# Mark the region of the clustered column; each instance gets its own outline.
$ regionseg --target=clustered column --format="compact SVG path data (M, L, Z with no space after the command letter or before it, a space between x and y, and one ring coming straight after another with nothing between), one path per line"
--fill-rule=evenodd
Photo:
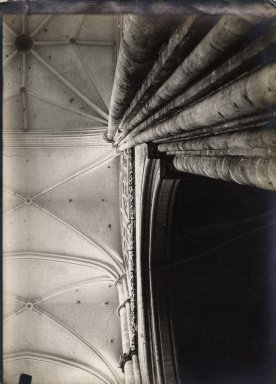
M120 318L122 330L122 339L123 353L120 360L120 365L125 374L126 383L131 383L140 384L141 380L138 356L137 339L136 332L137 328L136 319L136 266L135 217L135 209L134 162L132 150L126 150L121 158L120 177L121 213L121 222L122 242L123 256L125 272L116 282L119 298L119 304L117 313Z
M141 384L141 380L138 357L137 356L137 352L131 348L132 333L131 328L131 318L130 299L126 275L122 275L116 282L116 286L118 291L119 301L119 305L117 311L117 315L119 316L121 324L122 341L123 353L121 356L120 364L125 376L125 384Z
M142 81L135 95L130 97L128 105L117 127L113 143L120 152L145 142L155 149L154 153L168 161L177 171L191 173L259 187L276 191L276 130L275 126L276 84L276 49L276 25L275 21L276 9L271 7L271 13L245 14L240 13L224 15L216 19L203 15L184 16L180 24L176 25L167 42L161 47L158 57Z

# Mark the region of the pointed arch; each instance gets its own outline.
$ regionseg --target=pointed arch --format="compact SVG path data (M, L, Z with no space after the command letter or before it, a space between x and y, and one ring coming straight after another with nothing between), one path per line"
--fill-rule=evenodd
M75 368L88 373L99 378L102 382L106 384L110 384L109 378L100 371L94 367L92 367L74 360L52 355L47 354L24 351L24 352L10 354L2 356L6 362L10 362L18 360L23 360L40 361L45 362L50 364L59 365L63 366L67 368Z
M108 263L103 261L85 257L79 256L74 256L66 254L43 253L39 252L11 252L3 254L3 260L11 261L16 260L29 260L48 261L80 265L100 270L108 273L111 278L115 281L119 277L119 273L113 266Z
M51 322L55 325L59 327L68 334L74 339L87 349L94 352L107 367L114 377L117 383L118 384L120 383L119 378L116 372L109 362L106 359L100 352L100 351L87 341L81 336L71 328L51 314L36 305L33 309L33 312L35 312L41 316L45 317Z

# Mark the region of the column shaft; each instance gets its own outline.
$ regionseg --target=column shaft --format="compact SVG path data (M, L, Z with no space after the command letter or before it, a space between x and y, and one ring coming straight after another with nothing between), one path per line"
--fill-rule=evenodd
M228 181L233 181L240 184L244 184L256 186L263 189L274 190L276 189L276 159L257 158L248 158L236 156L234 157L229 156L221 157L187 156L176 156L173 161L174 167L180 171L206 176L217 179L220 179Z
M276 68L276 63L272 63L239 80L189 108L177 114L173 117L157 125L137 134L137 135L128 141L126 136L126 142L119 147L120 151L142 143L149 142L164 137L174 135L184 131L191 131L195 129L218 124L224 121L248 114L261 111L266 108L272 107L276 102L276 80L275 76Z
M141 81L145 76L151 65L154 59L154 53L157 52L164 40L168 35L173 23L173 18L161 17L156 18L152 16L132 15L127 15L125 18L124 32L120 47L117 63L114 83L111 96L107 136L107 140L112 140L117 130L124 113L135 93Z
M122 306L119 313L121 325L122 345L123 349L123 353L128 353L130 349L129 327L127 318L127 314L125 306ZM126 362L124 366L125 384L135 384L135 380L132 360L130 360ZM119 296L119 304L123 304L125 300L124 290L122 282L123 281L119 281L117 285L118 292Z
M239 42L252 31L252 25L247 21L236 15L224 15L218 22L179 66L169 78L158 90L146 104L128 124L128 129L130 130L142 122L145 118L153 113L157 109L161 107L182 91L203 74L203 72L209 69L220 60L224 59L225 55Z

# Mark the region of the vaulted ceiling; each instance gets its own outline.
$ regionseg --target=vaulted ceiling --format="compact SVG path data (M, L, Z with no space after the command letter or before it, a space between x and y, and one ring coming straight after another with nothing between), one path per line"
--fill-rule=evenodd
M116 16L75 15L67 16L10 16L4 16L3 68L4 80L3 102L4 120L3 124L4 244L3 268L4 286L4 384L17 384L21 373L30 374L33 378L32 384L87 383L123 383L123 377L118 367L118 358L121 353L121 338L119 321L116 315L118 297L114 282L122 272L121 246L119 214L119 156L102 140L102 134L107 126L108 108L115 70L118 31L120 27Z

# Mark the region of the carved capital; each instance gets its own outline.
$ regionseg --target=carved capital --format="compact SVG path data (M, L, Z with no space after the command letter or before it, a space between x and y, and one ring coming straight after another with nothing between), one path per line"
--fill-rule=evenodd
M119 365L119 366L122 370L123 373L124 371L124 367L127 361L128 361L132 360L132 356L137 353L135 352L137 351L130 349L128 353L124 353L120 356Z
M105 131L104 131L103 135L103 139L108 143L113 143L113 140L108 139L107 134L108 134L108 130L107 130Z

